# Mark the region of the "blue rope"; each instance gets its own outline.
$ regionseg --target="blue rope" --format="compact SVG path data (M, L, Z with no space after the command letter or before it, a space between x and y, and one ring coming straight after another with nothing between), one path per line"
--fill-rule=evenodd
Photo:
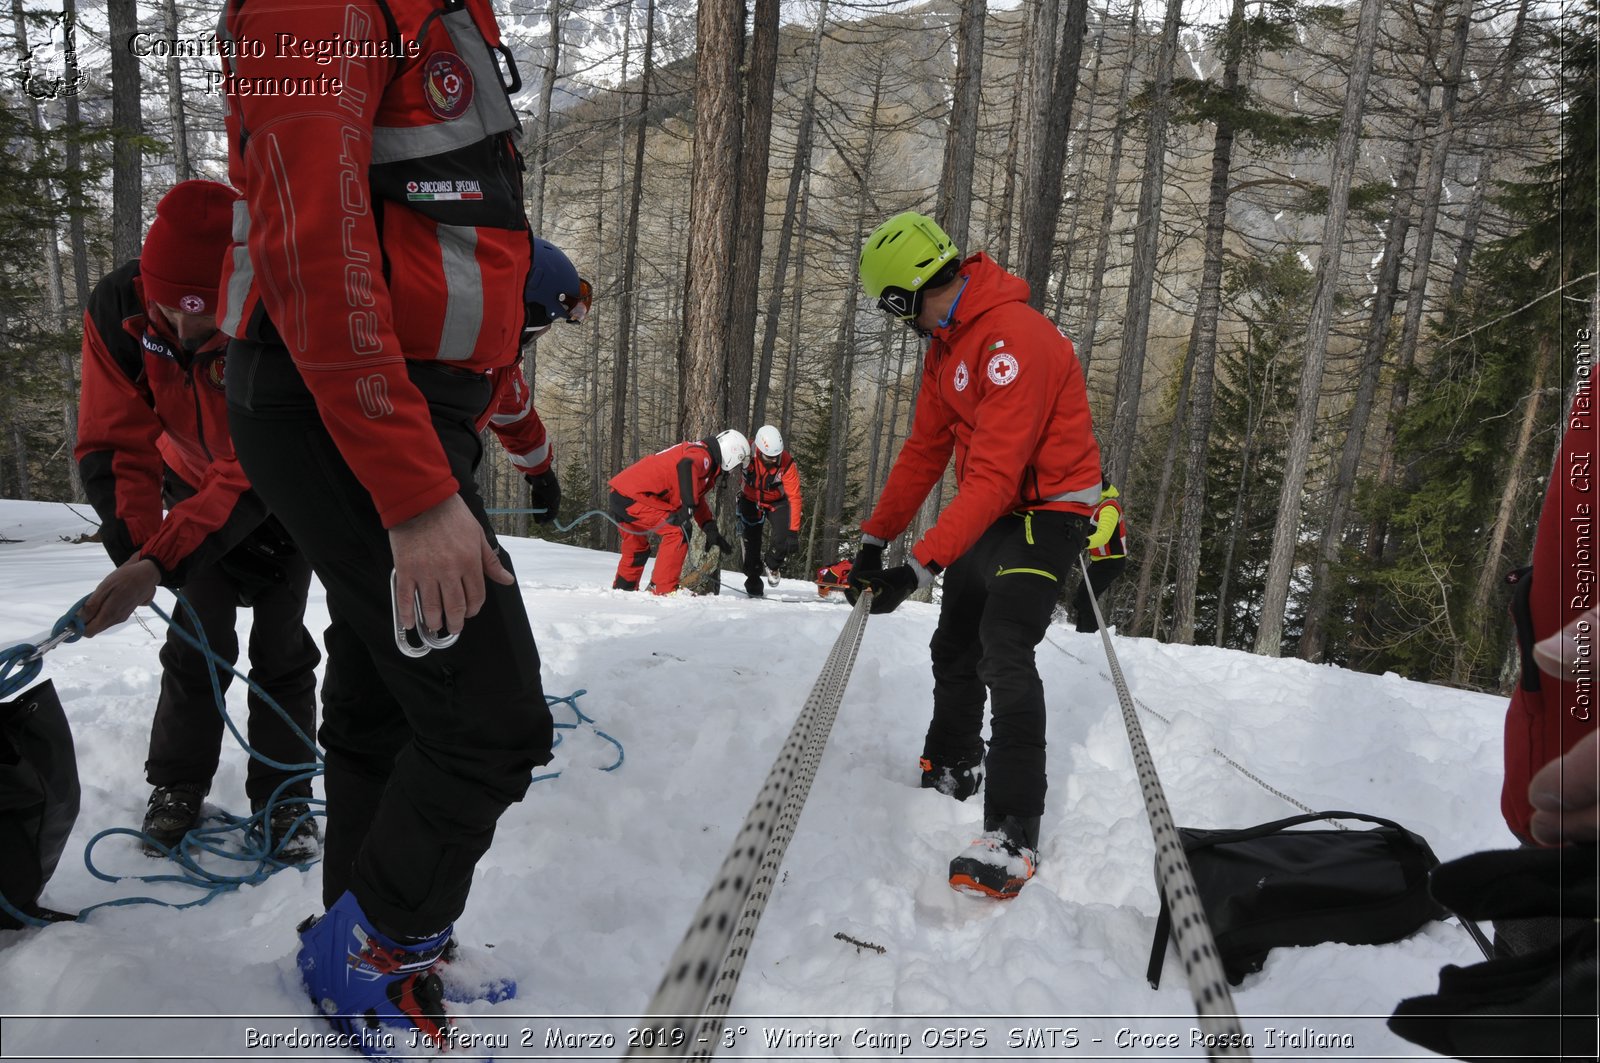
M572 711L575 719L570 723L555 722L553 726L558 732L562 730L575 730L582 724L594 724L595 720L587 715L578 707L576 698L587 693L586 689L580 689L564 697L546 695L547 704L552 708L558 704L566 704ZM615 771L622 766L625 758L624 748L619 741L596 727L592 729L596 735L608 742L616 748L617 756L614 762L601 770L607 772ZM533 776L531 784L561 776L561 770ZM562 740L562 736L557 732L552 749L558 748Z
M298 727L283 708L255 682L212 650L196 612L178 592L174 597L193 621L194 633L152 603L150 607L184 641L201 652L207 660L240 680L275 711L312 752L313 762L282 764L251 747L228 712L216 666L209 671L214 701L230 733L250 757L278 770L294 772L282 781L259 811L243 818L219 809L215 824L192 829L174 847L165 846L138 830L119 826L100 831L85 844L84 863L91 876L106 882L176 883L205 891L195 899L177 902L146 896L120 898L91 905L79 911L73 921L84 922L88 914L100 908L147 904L179 909L199 906L245 885L257 885L287 867L304 872L319 861L289 862L276 858L280 847L309 817L325 817L323 800L283 794L286 789L323 774L324 755L313 738ZM77 614L87 600L85 596L57 623L43 649L26 643L0 651L0 698L8 698L39 675L44 652L61 642L78 641L84 626ZM120 835L131 836L178 865L178 874L116 875L100 870L93 860L93 849L103 838ZM557 730L574 730L584 723L617 749L616 761L602 771L611 772L621 767L625 755L621 742L592 725L596 722L579 708L577 700L587 689L580 689L566 696L545 695L547 705L566 704L574 714L572 723L553 723ZM271 817L281 806L304 803L309 809L276 838L271 837ZM0 895L0 909L26 926L41 927L60 920L45 919L20 910ZM235 875L207 868L200 861L207 856L247 867ZM560 770L532 777L529 784L558 777ZM12 669L20 663L22 667L13 679Z
M0 700L7 700L30 685L42 670L44 654L56 645L78 641L83 636L84 622L79 614L88 599L86 595L57 621L50 633L40 644L20 643L0 650Z

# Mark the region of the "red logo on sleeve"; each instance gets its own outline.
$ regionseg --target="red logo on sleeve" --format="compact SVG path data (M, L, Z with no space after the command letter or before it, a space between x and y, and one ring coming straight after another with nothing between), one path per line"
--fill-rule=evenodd
M453 52L442 51L431 54L423 66L425 98L430 111L441 120L451 120L461 117L470 106L474 89L473 77L465 62Z

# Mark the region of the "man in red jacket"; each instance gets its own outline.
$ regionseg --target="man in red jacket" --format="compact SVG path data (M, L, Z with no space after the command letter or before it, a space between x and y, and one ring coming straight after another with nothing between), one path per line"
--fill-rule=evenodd
M785 559L797 548L802 516L802 500L798 468L777 427L765 424L755 433L753 460L746 466L737 512L742 530L744 586L749 597L763 596L762 568L775 575ZM762 532L769 519L772 527L770 547L764 558L762 552Z
M1100 498L1100 457L1092 427L1083 374L1069 340L1027 304L1029 287L981 252L961 261L952 240L928 217L908 211L883 222L867 239L859 261L863 287L882 309L930 339L912 428L872 513L862 524L862 543L849 579L854 591L872 590L872 613L891 612L911 593L945 573L939 623L931 643L935 705L922 756L922 784L964 800L981 785L986 756L981 735L986 691L992 708L983 835L950 863L950 884L960 890L1001 898L1014 897L1036 869L1045 791L1045 700L1033 653L1047 628L1060 587L1084 545L1089 513ZM882 568L883 547L905 529L943 472L954 452L958 492L901 566Z
M642 459L612 477L609 508L622 536L621 553L613 589L637 590L650 551L649 534L659 535L660 544L649 590L660 596L677 590L693 524L700 524L709 546L727 554L733 547L721 534L706 498L721 474L743 467L750 457L749 441L737 430L725 430L713 438L679 444Z
M517 119L506 88L517 81L487 1L367 0L322 5L297 0L227 0L220 29L232 175L244 193L219 321L231 337L226 380L231 422L241 464L308 556L327 592L330 619L320 736L326 752L327 833L322 914L301 927L298 962L310 1000L369 1052L368 1033L447 1046L454 1035L435 964L445 950L499 818L551 756L552 724L541 686L539 656L509 558L497 546L473 477L482 452L477 430L518 350L534 248L523 206ZM419 648L406 633L414 627L435 645ZM321 43L342 43L331 64Z
M182 591L189 608L178 607L160 655L162 676L146 762L147 781L153 786L142 828L152 854L173 848L197 825L219 761L224 722L213 697L210 661L182 635L201 636L215 653L232 664L239 654L235 612L241 603L254 609L249 648L251 679L289 715L287 721L252 689L248 697L248 737L257 751L282 765L310 764L315 754L302 737L315 728L315 668L321 656L303 624L311 568L244 478L228 432L222 377L225 337L216 329L217 288L238 192L214 181L192 180L178 184L162 198L139 257L100 279L85 310L79 426L75 454L88 498L101 518L101 541L117 568L92 591L82 613L90 637L126 619L137 606L150 603L158 584ZM317 830L309 810L310 780L252 757L247 768L246 795L255 811L271 806L266 819L278 858L303 862L318 850ZM225 691L233 674L216 668L216 680Z

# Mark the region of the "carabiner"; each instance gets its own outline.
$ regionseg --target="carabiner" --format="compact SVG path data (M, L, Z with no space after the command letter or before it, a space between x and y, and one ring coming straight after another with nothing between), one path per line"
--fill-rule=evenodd
M419 591L414 593L415 616L418 626L414 629L408 628L402 623L398 606L398 570L391 570L391 601L396 647L408 657L420 658L432 650L448 648L455 643L459 636L459 632L439 635L427 629L423 620L423 605ZM421 645L412 640L413 630Z

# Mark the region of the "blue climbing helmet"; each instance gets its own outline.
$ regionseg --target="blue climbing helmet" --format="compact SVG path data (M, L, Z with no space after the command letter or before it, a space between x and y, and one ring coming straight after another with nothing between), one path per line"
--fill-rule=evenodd
M581 278L569 258L558 247L536 236L533 240L532 266L525 287L525 322L521 340L525 343L547 330L558 317L575 324L584 321L590 308L592 293L589 282Z

